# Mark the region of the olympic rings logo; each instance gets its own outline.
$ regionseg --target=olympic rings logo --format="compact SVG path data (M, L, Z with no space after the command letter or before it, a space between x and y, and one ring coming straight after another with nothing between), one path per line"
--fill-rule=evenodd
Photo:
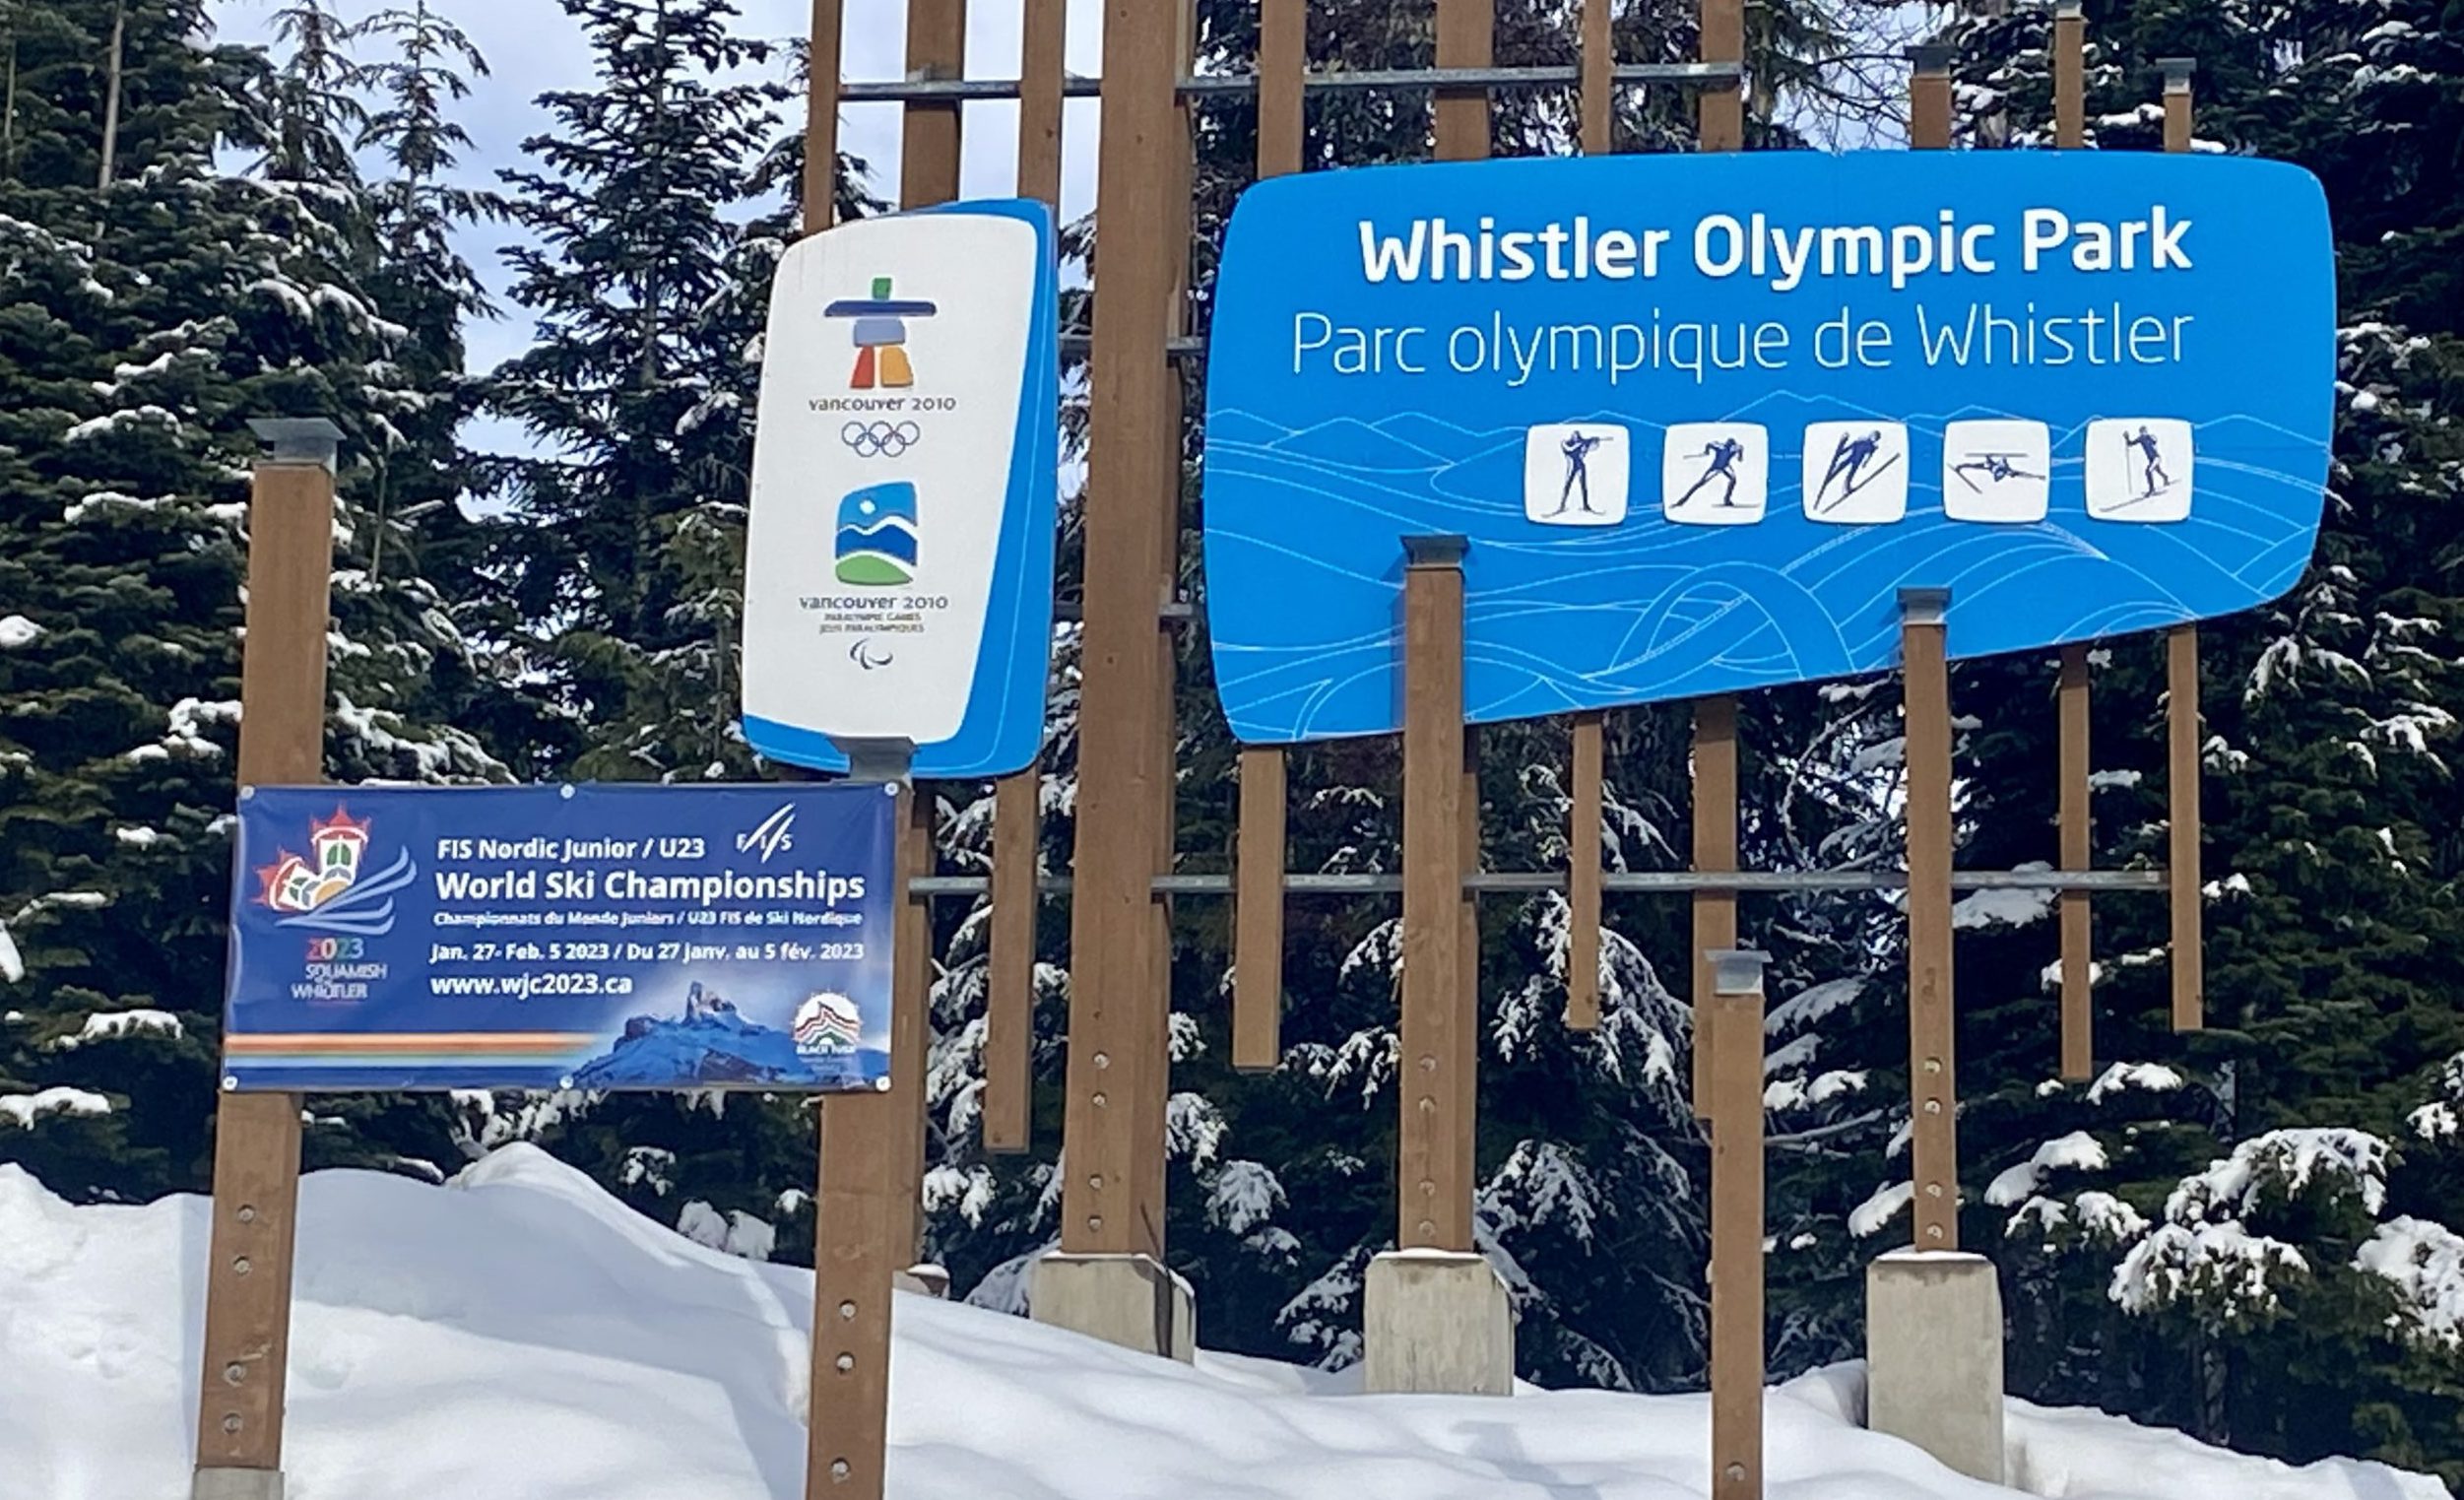
M850 422L842 428L841 441L860 458L901 457L920 440L921 430L914 422L891 423L878 421L871 423Z

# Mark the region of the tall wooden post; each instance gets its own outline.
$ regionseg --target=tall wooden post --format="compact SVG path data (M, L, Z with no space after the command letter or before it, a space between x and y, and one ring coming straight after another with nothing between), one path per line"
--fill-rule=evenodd
M1078 788L1072 903L1070 1018L1065 1124L1064 1253L1163 1257L1164 1156L1161 1122L1168 1081L1168 996L1153 880L1171 839L1172 660L1159 609L1174 583L1163 562L1177 548L1182 449L1180 385L1168 363L1167 343L1181 328L1191 222L1189 124L1177 88L1192 51L1190 0L1116 0L1106 8L1098 194L1109 226L1097 257L1101 287L1093 326Z
M1958 1248L1958 1190L1953 989L1951 737L1946 651L1947 590L1904 588L1901 592L1904 654L1911 1065L1915 1245L1922 1250L1950 1250Z
M2184 624L2167 631L2172 997L2172 1027L2177 1032L2198 1031L2204 1025L2199 636L2196 624ZM2159 59L2164 75L2164 137L2167 152L2183 153L2192 150L2192 58Z
M290 1093L242 1093L227 1089L219 1095L194 1483L199 1500L280 1500L282 1452L300 1155L300 1097ZM252 474L237 778L240 788L320 783L323 765L338 428L322 418L252 423L269 449Z
M831 226L835 208L837 114L840 86L843 0L812 0L808 58L808 113L804 137L805 155L802 188L806 233L816 232Z
M2089 871L2093 857L2092 790L2090 783L2090 680L2087 644L2077 643L2061 648L2056 689L2058 744L2058 850L2060 867L2066 874ZM2060 1076L2083 1081L2093 1075L2092 921L2089 892L2070 888L2058 896L2059 951ZM2076 151L2084 146L2084 18L2080 0L2059 0L2053 27L2052 60L2056 148Z
M1285 751L1279 747L1245 748L1240 756L1237 822L1232 1063L1242 1071L1270 1071L1280 1066L1284 927L1284 875L1287 858L1287 767ZM1303 0L1260 0L1257 172L1260 180L1302 170L1305 145L1306 8Z
M1693 865L1697 872L1731 872L1737 868L1737 811L1736 705L1734 697L1720 694L1695 703L1692 756ZM1707 1118L1710 1110L1713 982L1704 952L1734 948L1737 932L1737 900L1733 890L1697 890L1692 900L1694 1036L1693 1102L1696 1115ZM1698 99L1699 146L1704 152L1732 152L1744 149L1742 79L1706 86ZM1743 0L1701 0L1701 52L1705 62L1743 61Z
M1601 910L1601 832L1604 714L1593 710L1575 715L1571 726L1568 846L1569 887L1566 1024L1578 1031L1595 1030L1600 1020L1599 964ZM1612 151L1615 54L1610 0L1584 0L1581 16L1581 148L1586 155L1604 155Z
M1901 589L1907 749L1908 896L1914 1243L1921 1250L1950 1250L1958 1247L1958 1190L1950 879L1953 855L1946 624L1947 589ZM1952 136L1952 97L1949 49L1928 45L1912 48L1911 144L1915 149L1948 149Z
M1463 675L1463 538L1432 535L1405 539L1404 626L1405 674L1400 1127L1398 1139L1398 1247L1470 1252L1477 1018L1461 977Z
M913 746L903 741L846 741L852 778L899 789L898 832L893 863L893 970L889 1087L878 1095L844 1094L820 1105L816 1131L820 1157L816 1198L815 1296L808 1404L807 1499L879 1500L885 1485L888 1389L894 1275L918 1258L925 1133L924 1064L930 1041L929 996L932 961L931 910L908 890L914 878L932 873L935 859L932 794L910 778ZM901 208L914 209L955 199L958 187L961 108L955 101L910 101L903 114ZM966 0L914 0L908 11L907 55L910 74L924 79L963 76ZM834 125L836 79L815 69L809 107L807 149L815 149L815 130ZM837 51L836 30L813 38L814 58ZM836 165L808 160L808 182Z
M982 1126L985 1148L992 1153L1024 1152L1031 1142L1035 1003L1034 970L1039 914L1041 762L996 781L990 887ZM1067 11L1066 0L1024 0L1016 190L1021 197L1040 198L1058 213L1061 186Z
M1765 1364L1764 1226L1765 1214L1764 1110L1764 952L1729 949L1703 955L1714 976L1709 1006L1714 1013L1711 1106L1712 1175L1711 1343L1713 1500L1759 1500L1763 1492L1763 1410Z
M1454 960L1460 1030L1453 1037L1458 1048L1459 1115L1452 1121L1459 1184L1441 1184L1448 1201L1441 1226L1460 1220L1459 1244L1451 1240L1441 1248L1470 1251L1471 1199L1477 1184L1472 1117L1476 1085L1480 939L1477 895L1460 884L1460 876L1478 868L1480 807L1478 730L1464 725L1458 730L1460 785L1457 805L1456 917L1459 933ZM1491 99L1486 87L1439 91L1435 107L1435 146L1441 162L1484 161L1491 153ZM1436 62L1440 68L1485 68L1494 65L1494 0L1437 0ZM1458 625L1456 718L1460 726L1460 639Z
M815 1286L808 1400L807 1497L877 1500L884 1494L894 1277L915 1259L920 1225L919 1187L924 1143L922 1078L929 1034L927 1007L931 963L929 906L907 892L914 878L932 871L934 855L931 795L908 780L913 747L906 741L843 741L854 781L876 782L899 799L891 880L900 897L894 909L890 1078L882 1093L839 1095L828 1100L819 1117L821 1160L816 1201Z

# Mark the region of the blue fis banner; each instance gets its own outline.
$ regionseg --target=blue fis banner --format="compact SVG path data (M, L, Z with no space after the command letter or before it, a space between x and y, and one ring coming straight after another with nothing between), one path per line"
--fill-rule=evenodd
M1370 168L1275 178L1245 194L1230 225L1212 317L1203 497L1207 603L1218 685L1235 735L1264 745L1392 732L1400 726L1402 537L1465 536L1467 718L1494 721L1846 677L1896 665L1901 587L1948 588L1949 650L1962 658L2036 649L2248 610L2290 590L2312 555L2325 485L2334 380L2332 250L2322 190L2299 167L2237 158L2001 152L1624 157Z
M486 789L260 787L242 793L233 895L224 1067L227 1087L284 1090L504 1088L845 1090L888 1087L894 800L881 785L713 788L588 786Z

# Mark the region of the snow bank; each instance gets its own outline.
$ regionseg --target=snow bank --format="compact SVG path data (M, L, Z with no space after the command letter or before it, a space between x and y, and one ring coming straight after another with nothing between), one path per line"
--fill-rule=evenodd
M533 1147L511 1146L438 1189L376 1173L317 1172L304 1185L287 1453L292 1500L800 1500L811 1276L699 1246L632 1212ZM1704 1493L1708 1411L1704 1398L1561 1393L1496 1398L1358 1398L1352 1380L1271 1362L1210 1355L1189 1370L981 1310L902 1294L892 1391L892 1494L902 1500L983 1495L1001 1500L1693 1500ZM186 1494L208 1224L204 1202L183 1197L141 1207L65 1206L17 1167L0 1166L0 1468L10 1492L53 1500L146 1500ZM2242 1500L2444 1500L2435 1482L2371 1465L2336 1463L2298 1472L2090 1413L2051 1412L2013 1402L2012 1471L2038 1494L2075 1500L2163 1500L2220 1494ZM1847 1366L1781 1387L1769 1405L1771 1500L2007 1500L2014 1492L1956 1477L1903 1444L1859 1430L1857 1372Z

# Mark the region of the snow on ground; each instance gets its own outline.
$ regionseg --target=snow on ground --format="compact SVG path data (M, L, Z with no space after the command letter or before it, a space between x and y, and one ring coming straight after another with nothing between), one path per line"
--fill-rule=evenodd
M628 1211L582 1177L529 1146L508 1146L440 1189L370 1172L316 1172L305 1181L288 1428L289 1500L801 1500L811 1275L711 1251ZM901 1294L893 1380L891 1495L910 1500L1691 1500L1705 1492L1706 1399L1534 1392L1508 1399L1357 1397L1355 1380L1266 1361L1206 1354L1193 1371L991 1312ZM203 1200L176 1198L146 1207L68 1207L12 1165L0 1172L0 1491L47 1500L177 1500L186 1495L208 1223ZM2445 1500L2434 1480L2342 1460L2297 1471L2090 1412L2050 1411L2012 1402L2011 1467L2026 1492L2067 1500ZM1770 1500L2007 1500L2015 1492L1957 1477L1904 1444L1859 1430L1860 1375L1847 1365L1779 1387L1768 1406Z

